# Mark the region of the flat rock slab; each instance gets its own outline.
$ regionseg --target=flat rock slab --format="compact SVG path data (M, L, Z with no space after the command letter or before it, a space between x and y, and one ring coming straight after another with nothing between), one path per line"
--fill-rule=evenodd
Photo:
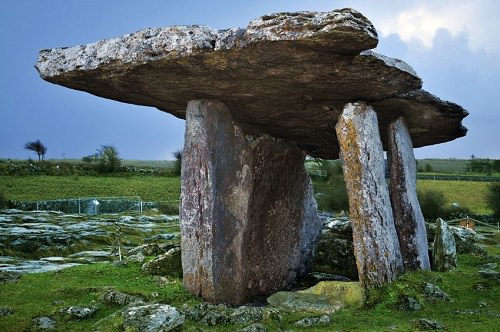
M133 104L151 106L185 119L186 104L191 100L200 99L220 100L229 108L233 117L249 133L259 134L263 133L296 142L310 155L330 159L338 158L339 148L333 128L345 104L361 100L375 106L381 130L385 132L387 125L402 114L406 116L414 147L446 142L465 135L466 131L460 122L468 113L458 105L444 101L420 89L422 82L411 67L402 61L384 56L370 50L377 45L378 39L375 28L363 15L353 9L344 9L324 13L308 12L271 14L251 21L246 29L215 30L204 26L177 26L147 29L121 37L69 48L60 48L41 51L36 66L42 78L50 82L103 97Z

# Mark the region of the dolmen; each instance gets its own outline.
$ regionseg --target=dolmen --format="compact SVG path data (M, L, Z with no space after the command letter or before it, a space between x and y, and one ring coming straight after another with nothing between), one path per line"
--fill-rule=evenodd
M367 18L352 8L326 12L300 12L265 15L250 22L247 27L218 30L199 25L152 28L90 44L39 51L36 68L43 79L52 83L122 102L153 107L186 120L185 141L182 156L181 220L183 281L189 291L211 302L240 304L252 298L291 287L297 278L311 270L314 250L321 231L311 181L304 168L305 156L329 159L342 158L349 199L355 253L360 282L366 289L392 282L402 270L430 269L424 221L416 195L416 167L413 148L451 141L467 134L461 122L468 113L458 105L438 98L422 89L422 81L407 63L375 52L378 41L376 29ZM390 184L384 179L384 150L389 156Z

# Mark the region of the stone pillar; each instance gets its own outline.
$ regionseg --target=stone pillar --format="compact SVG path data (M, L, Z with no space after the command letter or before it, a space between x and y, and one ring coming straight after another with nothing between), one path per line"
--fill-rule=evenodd
M405 117L400 117L391 123L388 128L389 140L388 151L388 155L390 175L390 185L391 199L395 223L401 249L405 270L430 269L430 264L426 230L424 217L421 210L417 196L416 183L416 162L413 151L413 146L406 122Z
M379 132L376 114L372 108L361 102L346 104L336 126L336 131L340 148L346 186L349 199L349 209L353 232L354 252L361 284L366 288L377 287L394 280L403 268L403 264L397 234L395 228L388 188L384 175L384 154Z
M264 295L289 286L294 282L296 277L306 272L311 267L315 244L320 236L321 225L316 215L316 206L309 177L304 168L304 154L295 143L277 139L265 135L253 136L244 135L240 127L234 122L228 109L221 102L206 100L189 101L186 114L186 128L182 164L181 223L181 241L184 284L189 291L209 301L233 304L241 304L255 295Z

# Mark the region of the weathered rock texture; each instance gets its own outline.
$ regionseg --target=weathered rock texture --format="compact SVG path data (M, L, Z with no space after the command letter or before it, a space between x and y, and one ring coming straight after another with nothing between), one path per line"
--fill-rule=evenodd
M456 246L455 239L453 234L448 227L447 223L439 217L436 222L436 231L434 240L433 253L433 270L443 272L450 271L455 269L457 265L457 259Z
M41 50L36 67L45 80L107 98L140 105L152 106L185 119L187 102L194 99L212 99L222 101L229 109L233 116L247 132L263 133L297 142L309 155L336 160L339 150L337 139L332 130L346 103L362 100L371 103L375 108L381 129L385 133L388 124L403 114L408 120L409 131L415 147L444 142L466 135L460 120L468 114L458 105L443 101L420 89L422 83L412 68L402 61L369 51L378 43L375 27L361 14L350 8L325 13L303 12L266 15L250 22L246 29L215 30L204 26L177 26L147 29L121 37L69 48ZM387 147L386 137L382 137L383 145Z
M41 51L36 66L43 80L128 103L151 106L187 120L182 177L182 251L184 282L191 291L213 301L238 303L255 294L264 294L287 286L308 268L319 229L310 182L303 168L304 152L315 157L335 159L342 150L349 193L357 263L361 281L364 286L377 286L394 279L403 265L386 183L383 176L383 148L388 149L388 136L379 137L379 130L386 132L389 125L402 116L407 119L407 140L417 147L449 141L466 134L461 121L468 113L458 105L442 100L420 89L422 82L411 67L402 61L372 52L378 41L374 26L361 14L350 8L323 13L304 12L267 15L250 22L246 29L215 30L204 26L177 26L149 29L87 45ZM426 267L419 240L402 248L409 266ZM417 206L409 202L416 219L409 229L402 229L401 234L420 239ZM401 192L403 205L413 199L413 187ZM410 186L413 171L407 170L406 182L399 184Z
M413 148L410 135L409 135L405 118L401 117L389 125L389 146L388 153L390 176L390 185L391 199L394 219L398 236L405 269L409 270L422 269L430 269L430 264L425 223L425 220L420 207L417 196L416 183L416 163L413 152Z
M243 302L253 295L267 294L291 285L297 277L308 271L312 265L314 246L319 237L321 226L316 214L316 204L313 196L311 182L303 167L305 155L295 143L273 138L266 135L254 136L246 135L233 120L227 108L221 102L204 100L190 102L188 106L182 166L181 227L182 237L182 258L185 286L191 291L211 301L236 304Z
M359 102L347 105L339 119L336 128L341 150L341 156L344 166L344 176L349 198L349 209L353 233L354 250L361 284L366 287L373 287L382 285L395 279L403 268L403 264L390 201L389 192L384 175L384 160L376 114L371 107Z

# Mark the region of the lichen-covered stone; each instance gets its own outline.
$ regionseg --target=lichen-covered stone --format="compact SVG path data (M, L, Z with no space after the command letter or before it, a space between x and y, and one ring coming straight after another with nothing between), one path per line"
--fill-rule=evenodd
M183 281L187 289L209 301L240 304L252 296L268 294L292 285L297 277L311 270L315 244L320 236L321 224L318 218L310 179L304 169L304 154L296 144L264 135L246 135L234 120L226 107L221 102L203 100L189 102L186 125L185 143L182 164L181 220Z
M407 270L423 269L430 270L430 264L424 215L423 216L417 196L416 169L416 161L413 152L413 147L407 126L405 118L401 117L391 123L388 130L389 140L388 158L389 162L391 200L395 225L399 240L404 267Z
M92 44L40 51L36 66L42 78L53 83L123 102L151 106L185 119L187 102L201 98L219 100L225 103L236 120L249 131L260 134L264 133L296 142L310 155L335 160L339 152L337 138L331 130L346 103L356 100L364 100L374 105L383 131L394 118L404 114L408 119L409 130L415 147L449 141L466 134L460 120L468 114L460 106L442 101L420 89L422 82L411 67L402 61L371 51L379 42L375 29L368 19L352 8L323 12L282 13L266 15L251 21L245 29L234 28L219 31L205 26L176 26L147 29L116 38L103 40ZM387 140L383 138L382 142L386 148Z
M146 304L148 305L132 306L125 309L122 314L125 330L130 330L134 329L137 331L160 331L165 332L174 330L183 325L185 318L183 314L179 312L176 308L166 304Z
M359 282L328 281L322 281L317 284L305 290L298 292L320 295L325 296L333 300L341 301L346 306L357 308L359 308L363 306L365 302L365 293Z
M454 237L447 224L442 218L438 218L436 222L436 231L434 240L433 253L433 270L443 272L450 271L456 268L457 264L457 260L456 245Z
M377 287L394 280L403 269L403 265L398 238L395 227L388 189L384 174L384 157L379 132L376 113L372 108L364 103L359 102L347 104L335 127L341 150L341 155L346 186L349 198L349 210L353 232L354 253L356 258L360 282L366 288Z

